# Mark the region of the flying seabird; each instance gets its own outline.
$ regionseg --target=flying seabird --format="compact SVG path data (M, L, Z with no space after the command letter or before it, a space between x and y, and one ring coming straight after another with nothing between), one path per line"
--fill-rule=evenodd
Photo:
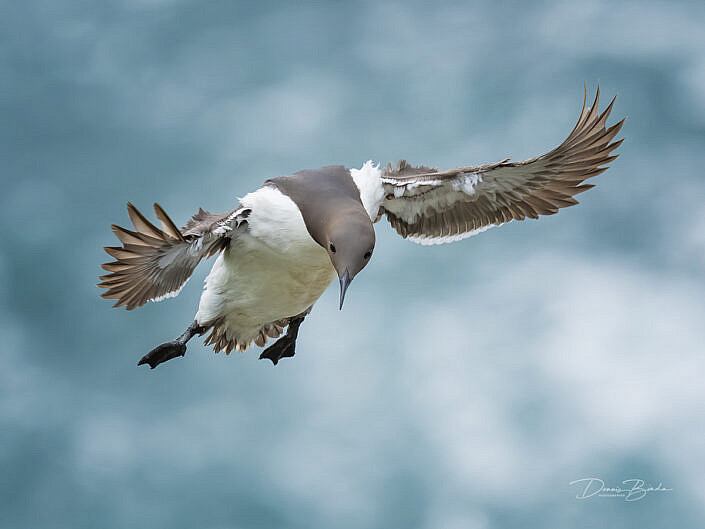
M263 347L269 338L280 338L259 355L276 363L283 357L293 357L299 327L326 288L337 276L340 286L340 309L350 283L371 260L375 244L374 224L384 215L401 237L425 245L457 241L507 222L551 214L579 202L573 196L594 186L582 182L605 171L617 155L611 154L624 140L612 141L625 120L605 128L615 99L599 114L599 87L593 104L588 108L585 100L577 123L565 141L547 154L519 162L504 161L443 171L424 166L413 166L405 161L382 168L369 160L359 169L329 166L269 179L257 190L246 195L233 210L218 215L201 210L180 230L158 204L153 205L162 228L155 227L131 202L126 205L134 230L111 226L123 246L104 248L116 260L102 265L109 274L101 276L102 297L118 300L114 306L131 310L146 303L176 296L201 260L218 254L205 284L193 323L177 339L161 344L145 355L137 365L148 364L152 369L162 362L185 354L188 339L209 332L205 342L217 351L245 350L253 343Z

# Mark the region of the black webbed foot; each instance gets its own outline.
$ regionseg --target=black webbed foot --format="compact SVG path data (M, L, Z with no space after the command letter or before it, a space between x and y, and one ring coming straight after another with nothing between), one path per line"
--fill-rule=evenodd
M287 334L279 339L273 344L265 349L261 354L259 358L262 359L270 359L275 366L281 358L290 357L294 357L295 351L296 339Z
M142 357L138 364L139 365L148 364L152 370L158 365L173 358L184 356L187 348L186 343L175 340L173 341L164 343L158 346Z
M299 328L308 313L308 311L291 319L288 325L287 333L270 346L265 349L258 358L262 359L266 358L271 360L275 366L281 358L289 357L293 357L295 353L295 346Z
M148 364L152 370L158 365L171 359L185 355L187 343L193 336L197 334L202 335L206 328L201 327L194 321L178 338L172 341L161 344L142 357L137 366Z

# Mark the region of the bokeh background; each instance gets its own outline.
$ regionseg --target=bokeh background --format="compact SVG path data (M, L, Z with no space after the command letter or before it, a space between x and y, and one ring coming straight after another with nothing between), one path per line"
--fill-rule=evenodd
M311 4L125 0L113 2L46 1L0 3L0 526L10 528L290 528L701 527L705 524L705 300L705 6L702 2L362 3ZM186 356L151 371L135 366L142 353L180 333L191 321L208 265L203 265L178 298L127 313L100 299L96 284L112 223L125 223L128 199L146 210L158 200L180 225L199 207L222 212L266 178L335 162L357 167L370 158L384 163L401 158L443 167L538 155L561 142L577 119L585 83L591 96L599 82L605 98L619 94L613 116L628 116L620 157L576 206L555 216L503 226L457 244L425 248L402 240L382 221L373 263L353 284L341 313L332 287L302 328L296 357L274 367L251 352L216 356L195 338ZM606 498L578 501L572 480L597 476L613 487L632 477L673 489L632 503Z

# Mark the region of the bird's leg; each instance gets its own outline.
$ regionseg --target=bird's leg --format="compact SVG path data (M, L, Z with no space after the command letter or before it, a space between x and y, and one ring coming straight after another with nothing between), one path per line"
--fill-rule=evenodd
M186 330L186 331L173 341L166 342L158 346L142 357L138 365L148 364L152 370L158 365L171 359L185 355L187 342L196 334L200 335L204 333L206 329L200 326L194 321Z
M293 357L295 353L295 346L299 328L309 311L305 312L294 317L289 320L287 331L285 335L280 338L273 344L265 349L258 358L262 359L266 358L271 360L275 366L281 358L288 357Z

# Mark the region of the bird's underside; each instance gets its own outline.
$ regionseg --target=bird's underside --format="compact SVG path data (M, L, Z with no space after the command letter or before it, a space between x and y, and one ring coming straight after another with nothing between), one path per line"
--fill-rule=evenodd
M356 226L358 214L375 223L384 215L399 235L419 244L438 244L460 240L506 222L556 213L561 208L578 204L574 196L594 186L584 181L606 170L622 140L613 141L624 120L608 128L606 123L615 100L598 113L599 87L592 107L584 104L577 123L565 141L547 154L520 162L502 162L443 171L423 166L412 166L403 161L383 169L368 162L359 171L333 166L268 181L259 189L243 198L235 209L219 215L201 210L180 230L157 203L154 207L161 229L150 222L130 203L127 208L134 230L111 226L122 245L104 248L115 260L101 266L107 271L98 286L107 290L101 296L116 300L115 307L124 306L127 310L177 295L201 260L215 255L219 256L209 275L196 318L181 336L152 350L138 362L152 367L186 353L186 343L195 335L206 335L206 343L218 351L245 350L253 343L262 348L270 338L279 338L260 355L276 364L281 358L293 356L298 330L313 305L337 273L341 279L341 304L344 293L342 270L338 269L341 251L326 239L327 222ZM372 250L364 254L365 261L354 273L365 266Z

